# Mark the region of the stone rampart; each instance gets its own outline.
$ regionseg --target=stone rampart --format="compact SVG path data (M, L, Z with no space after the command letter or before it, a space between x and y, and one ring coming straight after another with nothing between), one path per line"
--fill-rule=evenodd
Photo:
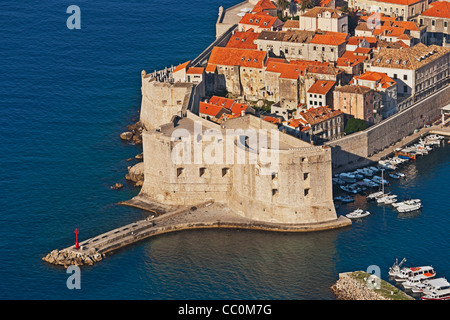
M423 128L426 124L440 116L440 108L450 103L450 86L447 86L426 98L373 126L363 131L350 135L343 137L345 138L325 143L332 148L333 169L350 164L355 164L355 168L359 164L363 165L367 160L367 158L381 151L405 137L412 134L417 129Z

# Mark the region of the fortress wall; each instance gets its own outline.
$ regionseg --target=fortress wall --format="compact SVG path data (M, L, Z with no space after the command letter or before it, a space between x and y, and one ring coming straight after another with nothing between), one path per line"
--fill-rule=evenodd
M367 131L368 141L367 139L368 149L368 154L370 155L380 151L392 144L413 133L415 129L422 128L429 122L440 116L441 112L440 108L450 103L450 86L448 86L427 98L418 102L413 106L389 118L378 125L370 128Z
M361 132L356 133L337 140L326 143L332 150L333 168L337 168L344 165L353 164L364 163L367 157L371 156L411 134L417 129L424 127L426 123L435 119L440 115L440 108L450 103L450 86L448 86L433 94L427 98L375 125Z
M178 83L172 84L165 82L159 82L152 78L143 71L142 72L142 85L141 89L142 95L140 118L141 123L148 129L154 129L166 123L171 122L173 116L178 114L183 110L187 110L190 104L195 105L201 98L198 94L191 98L191 94L196 93L195 88L197 87L191 83Z

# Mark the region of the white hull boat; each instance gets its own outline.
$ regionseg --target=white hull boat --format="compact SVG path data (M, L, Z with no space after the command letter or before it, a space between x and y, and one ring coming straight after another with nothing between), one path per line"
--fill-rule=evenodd
M346 215L346 217L352 219L356 219L368 216L369 214L370 216L370 212L362 210L362 209L359 208Z

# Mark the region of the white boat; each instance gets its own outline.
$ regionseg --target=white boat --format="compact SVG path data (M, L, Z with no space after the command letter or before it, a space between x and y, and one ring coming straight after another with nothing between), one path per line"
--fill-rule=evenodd
M431 134L433 135L429 135L425 138L432 140L440 140L444 138L444 136L435 134Z
M422 204L419 202L420 203L408 204L403 203L396 207L397 211L402 213L407 212L412 212L410 211L420 210L418 209L422 208Z
M390 173L389 176L394 179L398 179L401 177L399 176L395 173Z
M425 274L426 273L431 275L435 274L433 267L429 266L420 266L422 267L418 267L402 268L401 271L396 275L395 276L395 281L398 282L402 282L406 281L411 278L421 274Z
M423 273L425 274L420 274L413 277L408 278L408 280L404 281L402 284L402 286L406 289L411 289L422 282L423 281L431 279L434 277L435 277L435 273Z
M411 288L411 291L415 293L419 293L428 294L434 291L438 291L443 290L450 289L450 284L447 280L447 279L442 277L440 278L425 280L422 282Z
M450 300L450 289L446 289L446 290L433 291L421 297L422 300Z
M385 194L385 195L377 199L377 203L381 203L390 204L397 201L397 195L393 195Z
M377 191L379 192L375 192L370 194L366 197L368 201L369 200L375 200L379 197L380 197L384 195L384 192L382 191Z
M369 213L371 212L365 211L362 209L359 208L346 215L347 218L354 219L365 217L371 214Z
M405 261L406 263L406 258L403 258L401 262L399 263L398 264L398 259L396 259L395 263L389 268L389 272L388 273L390 277L395 277L401 273L401 266L402 266Z
M339 176L340 179L348 183L355 183L356 181L356 176L352 173L341 173Z
M395 207L398 207L402 205L413 205L419 203L421 203L421 200L419 199L409 199L411 200L407 200L400 202L395 203L391 204Z

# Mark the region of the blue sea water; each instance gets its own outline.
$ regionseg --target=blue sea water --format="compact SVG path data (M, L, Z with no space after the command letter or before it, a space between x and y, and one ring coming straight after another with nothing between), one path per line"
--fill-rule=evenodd
M162 235L123 249L94 266L82 268L81 290L68 290L66 270L43 263L40 258L55 248L63 248L74 242L74 229L79 228L82 240L143 217L143 211L116 205L139 192L124 180L130 158L141 152L140 147L121 142L118 135L137 117L140 103L140 71L152 71L193 59L214 40L218 6L231 7L237 0L187 1L59 1L21 2L6 0L0 3L0 47L2 70L0 81L0 155L1 159L0 176L0 299L287 299L336 299L329 289L340 272L365 269L370 265L379 265L384 279L393 260L406 256L411 265L432 264L440 275L450 277L449 244L450 146L445 146L402 168L408 178L393 183L390 190L402 197L421 198L425 207L416 214L398 215L389 208L368 204L361 197L353 204L337 209L340 215L358 206L367 208L374 214L346 229L304 234L293 234L237 230L195 230ZM69 30L66 26L67 6L77 4L81 10L81 30ZM108 186L120 181L126 185L122 190L111 190Z

